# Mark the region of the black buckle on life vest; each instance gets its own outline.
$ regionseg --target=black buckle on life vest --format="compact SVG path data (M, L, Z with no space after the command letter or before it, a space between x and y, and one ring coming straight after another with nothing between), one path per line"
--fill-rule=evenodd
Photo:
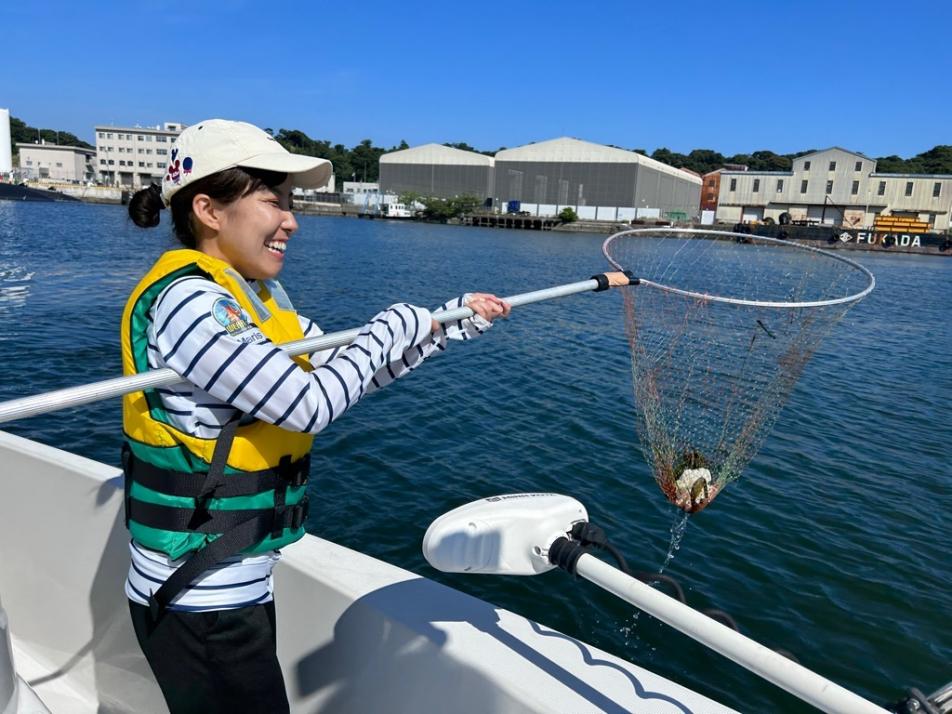
M305 497L298 504L283 506L275 509L275 529L278 536L285 527L294 530L301 528L304 524L309 514L309 500Z
M214 496L215 488L200 495L196 500L196 505L188 525L189 530L196 531L212 519L212 515L209 506L211 500Z
M309 476L311 459L310 452L296 462L290 464L290 472L286 476L289 486L294 487L300 487L306 482Z

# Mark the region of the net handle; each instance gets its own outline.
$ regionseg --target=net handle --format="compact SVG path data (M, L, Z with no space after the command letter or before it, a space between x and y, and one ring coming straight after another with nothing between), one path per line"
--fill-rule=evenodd
M759 301L725 297L681 289L640 278L640 285L657 289L669 293L706 301L737 305L767 308L790 309L823 307L857 302L870 293L875 287L875 277L867 268L852 260L825 250L765 236L755 236L724 231L667 228L669 229L635 229L618 232L610 236L603 242L602 251L608 262L618 270L631 269L635 266L622 266L609 255L609 247L616 238L632 235L649 235L668 234L688 236L694 235L707 236L712 235L733 238L753 239L814 253L842 262L861 272L868 278L868 284L862 291L845 297L814 301L794 302Z

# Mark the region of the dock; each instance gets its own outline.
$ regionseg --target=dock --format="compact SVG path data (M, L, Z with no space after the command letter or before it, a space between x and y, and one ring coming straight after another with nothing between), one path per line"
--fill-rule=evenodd
M480 214L463 215L459 221L464 225L498 228L532 230L549 231L563 222L559 219L554 217L545 217L510 215Z

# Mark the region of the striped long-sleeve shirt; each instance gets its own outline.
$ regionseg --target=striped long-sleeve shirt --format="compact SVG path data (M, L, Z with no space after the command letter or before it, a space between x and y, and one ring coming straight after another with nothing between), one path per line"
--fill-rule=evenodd
M366 395L411 372L426 358L445 349L448 340L473 338L491 325L478 317L457 321L431 335L431 313L427 309L405 304L394 305L376 315L349 345L312 354L313 372L304 371L282 350L265 337L247 315L247 328L229 334L213 315L217 300L231 297L224 288L202 277L185 277L167 286L150 310L147 333L150 368L171 367L187 381L159 391L164 406L175 427L200 438L216 438L224 425L240 412L293 431L318 433ZM200 577L174 601L172 609L203 610L239 607L271 600L271 572L277 556L234 557ZM141 604L181 563L132 543L132 561L126 586L127 597ZM313 321L299 316L306 337L323 334ZM446 304L443 308L462 306L465 296Z

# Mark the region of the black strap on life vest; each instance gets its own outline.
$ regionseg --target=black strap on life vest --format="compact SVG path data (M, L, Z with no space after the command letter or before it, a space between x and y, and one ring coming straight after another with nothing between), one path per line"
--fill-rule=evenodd
M304 484L308 477L310 465L310 454L292 463L289 456L285 456L277 467L259 471L228 474L218 484L214 491L214 498L246 496L288 486L296 487ZM157 467L135 456L128 447L124 445L124 470L137 483L153 491L172 496L198 498L205 487L206 473L177 472Z
M207 510L165 506L134 499L129 504L129 518L139 524L164 530L211 534L221 534L239 526L251 519L267 519L270 525L273 513L278 536L284 528L290 527L295 528L300 527L306 517L306 496L297 504L290 506L277 502L285 492L281 490L275 492L277 496L275 506L261 509L223 510Z
M292 463L289 457L283 457L277 469L226 475L224 471L239 421L235 419L224 426L216 443L208 472L204 474L187 474L160 469L135 457L128 445L124 445L122 459L126 479L125 518L146 526L163 530L222 534L193 553L148 599L153 621L158 620L175 597L200 575L221 561L259 543L269 536L278 537L285 528L299 529L307 519L309 503L306 495L298 504L286 505L286 487L302 485L306 480L309 468L309 456ZM211 499L259 493L269 490L274 492L274 508L233 510L209 509ZM196 500L195 508L165 506L130 498L130 485L134 481L161 493L190 497Z

